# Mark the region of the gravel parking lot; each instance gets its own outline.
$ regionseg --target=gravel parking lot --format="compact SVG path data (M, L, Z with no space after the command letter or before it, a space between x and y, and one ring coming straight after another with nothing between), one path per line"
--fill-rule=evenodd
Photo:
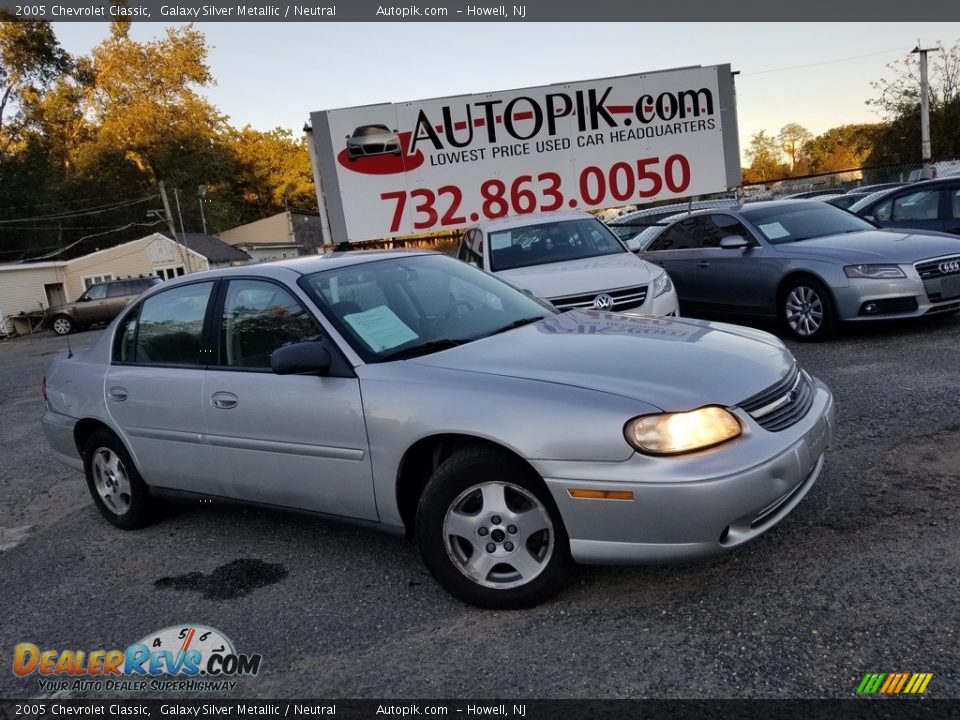
M66 352L65 340L48 334L0 342L0 425L4 442L0 470L0 659L0 697L39 696L36 675L21 681L10 672L13 645L22 641L57 649L123 648L154 630L185 623L201 623L223 630L241 652L263 654L261 675L239 681L238 697L555 698L851 697L865 672L933 672L928 697L960 697L960 401L960 317L856 330L829 344L790 345L805 368L828 382L838 398L840 430L820 480L796 511L762 538L730 555L693 565L631 568L580 568L566 593L537 609L514 612L483 612L454 601L427 576L414 543L304 516L212 504L180 505L144 531L122 532L103 521L88 496L82 475L52 460L39 428L41 376L52 355ZM72 335L74 349L92 343L98 331Z

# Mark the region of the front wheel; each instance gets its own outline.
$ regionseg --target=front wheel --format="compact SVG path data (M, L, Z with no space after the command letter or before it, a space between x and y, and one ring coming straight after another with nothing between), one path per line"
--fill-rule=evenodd
M417 532L422 556L428 568L441 585L453 595L475 606L496 609L514 609L534 606L557 593L565 582L570 563L569 542L556 506L540 479L514 459L496 450L474 449L455 454L442 463L433 474L420 499L417 515Z
M123 444L116 435L105 429L94 431L86 444L84 454L84 468L89 490L100 512L109 522L124 529L136 529L149 523L149 491Z
M832 300L828 290L819 282L811 278L799 278L791 282L782 294L780 313L785 327L793 337L801 341L815 342L828 339L834 334L837 322Z
M72 332L75 328L74 324L70 317L65 315L61 315L54 318L52 322L52 329L59 335L66 335Z

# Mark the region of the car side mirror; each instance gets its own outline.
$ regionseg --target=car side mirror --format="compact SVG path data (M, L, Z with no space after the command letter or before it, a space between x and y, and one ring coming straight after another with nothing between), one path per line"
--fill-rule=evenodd
M345 135L345 139L348 140L352 137L348 134L349 135Z
M749 246L749 242L741 235L730 235L721 239L720 244L720 248L730 250L747 248Z
M79 303L80 302L87 302L91 301L91 298L85 295L78 298Z
M326 347L321 342L302 342L281 347L271 353L270 359L272 371L277 375L304 374L326 375L331 368L332 358Z

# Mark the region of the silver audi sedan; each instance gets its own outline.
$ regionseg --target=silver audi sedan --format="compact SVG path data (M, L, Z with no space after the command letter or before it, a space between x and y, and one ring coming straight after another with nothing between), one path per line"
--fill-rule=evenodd
M57 458L84 472L93 500L107 521L127 530L146 524L158 496L216 497L307 511L417 537L425 564L447 591L468 602L493 609L533 606L562 588L570 562L599 563L663 562L708 556L743 545L780 521L805 497L821 471L836 419L828 387L801 369L781 341L761 331L701 321L574 310L562 313L482 271L437 253L365 251L201 273L165 282L127 308L90 349L54 360L44 380L43 430Z
M799 340L814 341L830 338L842 324L960 312L960 239L943 233L903 229L882 229L850 213L814 199L749 203L743 206L696 212L676 219L647 244L639 256L666 269L678 293L681 314L780 318L786 330Z

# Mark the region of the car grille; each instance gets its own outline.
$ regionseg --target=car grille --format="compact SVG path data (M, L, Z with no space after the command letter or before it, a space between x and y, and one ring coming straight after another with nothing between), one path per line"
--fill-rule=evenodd
M931 302L940 302L956 299L960 293L960 255L931 260L915 263L915 268L923 281L926 293Z
M775 432L783 430L793 425L806 415L812 404L814 396L813 388L808 376L795 365L790 373L783 379L766 390L745 400L739 406L744 410L765 429Z
M922 280L932 279L949 275L955 275L960 274L960 256L955 256L920 262L914 265Z
M600 291L583 294L550 298L549 301L560 310L567 310L576 308L583 309L595 309L594 300L601 295L608 295L613 300L612 307L602 309L617 312L636 308L642 306L646 300L648 288L646 285L637 286L605 291Z

